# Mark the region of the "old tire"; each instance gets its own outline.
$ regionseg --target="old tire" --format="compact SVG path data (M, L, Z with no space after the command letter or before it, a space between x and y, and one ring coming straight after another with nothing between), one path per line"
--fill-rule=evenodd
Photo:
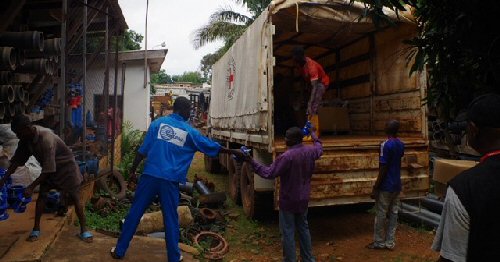
M244 162L241 168L240 187L241 193L241 197L243 209L247 217L251 218L255 218L255 202L254 179L254 175L253 170L249 162Z
M205 171L215 174L220 172L220 165L218 161L218 159L210 157L209 156L205 154L204 157L204 161Z
M119 171L115 169L112 173L110 169L106 169L99 172L99 176L102 177L96 181L97 187L105 191L113 198L120 200L124 199L126 196L126 192L127 188L125 179Z
M229 195L233 202L238 205L241 204L240 184L241 168L242 164L233 159L232 159L228 161L228 167L229 191Z

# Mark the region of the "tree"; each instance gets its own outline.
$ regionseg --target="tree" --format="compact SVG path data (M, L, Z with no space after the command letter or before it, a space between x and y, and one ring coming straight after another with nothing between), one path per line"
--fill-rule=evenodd
M250 17L236 12L229 7L221 8L211 15L207 24L194 32L193 44L196 50L197 49L207 44L221 39L225 45L214 53L204 56L200 62L204 78L209 82L211 82L211 69L213 64L221 58L232 45L244 32L253 22L267 7L270 4L271 0L233 0L238 4L246 5L251 15Z
M222 53L224 49L220 49L217 52L208 54L203 57L200 63L201 63L201 69L203 76L207 83L211 83L212 75L212 68L213 64L219 60L222 55L221 53Z
M173 81L170 75L168 75L164 69L162 69L157 73L155 73L151 74L150 84L168 84L173 83Z
M140 43L144 40L144 36L138 33L133 30L126 30L123 37L123 42L121 45L119 42L119 47L120 51L135 50L140 50L141 48Z
M196 71L187 71L189 72L185 72L181 75L176 75L172 76L172 78L174 81L175 82L189 82L195 84L203 84L205 81L200 72Z

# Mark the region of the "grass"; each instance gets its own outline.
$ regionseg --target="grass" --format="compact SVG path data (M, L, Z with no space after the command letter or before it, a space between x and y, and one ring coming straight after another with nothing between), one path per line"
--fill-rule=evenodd
M129 209L129 205L123 205L118 208L114 211L110 212L106 215L102 215L94 212L91 206L87 206L86 211L87 224L89 228L103 230L113 232L120 232L120 220L124 219Z

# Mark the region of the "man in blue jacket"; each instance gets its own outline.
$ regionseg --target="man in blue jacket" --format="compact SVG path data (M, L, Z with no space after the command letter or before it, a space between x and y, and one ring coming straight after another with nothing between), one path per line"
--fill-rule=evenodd
M136 169L141 161L146 157L144 169L136 189L134 199L129 213L126 217L116 247L111 249L111 256L116 259L123 258L142 216L157 195L160 200L166 233L165 238L167 245L168 261L182 261L178 245L180 235L177 208L179 201L179 183L185 183L188 170L196 152L200 151L210 156L214 157L221 153L233 153L240 156L239 151L227 149L204 136L186 122L190 117L191 102L182 96L175 100L173 114L159 118L151 123L143 143L138 150L130 171L130 182L136 182Z

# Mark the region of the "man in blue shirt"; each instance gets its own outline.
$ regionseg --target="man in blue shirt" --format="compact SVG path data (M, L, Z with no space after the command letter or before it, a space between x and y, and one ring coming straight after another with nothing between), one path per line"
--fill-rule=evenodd
M185 183L188 169L196 152L200 151L210 156L214 157L221 153L232 153L240 155L239 151L227 149L204 136L186 122L190 117L191 102L182 96L175 100L173 114L159 118L151 123L143 143L138 150L130 171L130 182L136 182L136 169L141 161L146 158L143 174L141 176L135 192L135 196L129 213L126 217L116 247L111 249L111 256L116 259L123 258L142 216L156 196L159 196L165 227L165 238L167 245L168 261L181 261L178 245L180 235L177 208L179 201L179 183Z
M386 125L386 132L388 139L381 144L380 160L379 169L379 174L373 188L372 196L375 200L375 207L376 213L374 229L374 242L370 243L366 248L375 249L382 249L386 248L392 250L395 246L395 234L397 226L397 217L399 209L399 194L401 190L401 159L404 154L404 143L397 138L397 134L399 129L399 122L395 120L390 120ZM389 220L384 238L384 230L387 216Z

